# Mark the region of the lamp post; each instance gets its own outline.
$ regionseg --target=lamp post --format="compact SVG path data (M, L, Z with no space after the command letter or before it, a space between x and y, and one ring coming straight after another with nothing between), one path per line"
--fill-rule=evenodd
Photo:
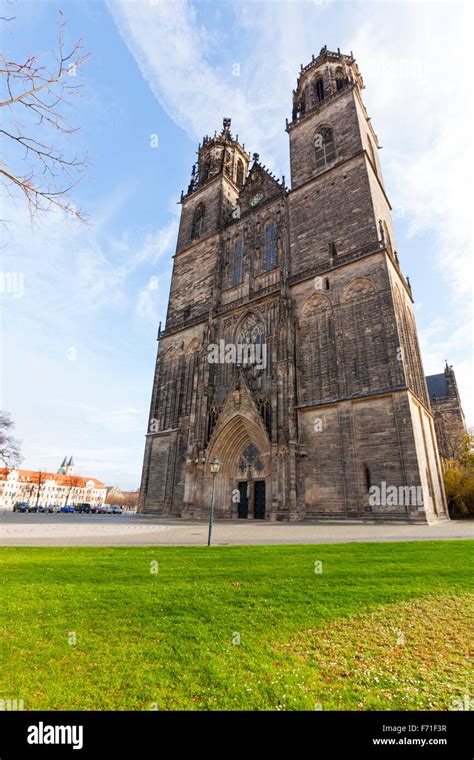
M220 463L218 459L214 458L210 464L210 468L213 480L212 481L212 486L211 507L209 519L208 544L207 542L208 547L211 545L211 540L213 521L214 506L215 496L215 483L216 477L219 471Z

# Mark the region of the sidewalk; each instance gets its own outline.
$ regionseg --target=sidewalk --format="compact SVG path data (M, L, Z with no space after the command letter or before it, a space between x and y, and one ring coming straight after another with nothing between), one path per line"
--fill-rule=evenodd
M145 515L127 515L119 516L105 515L33 514L1 513L0 518L0 546L87 546L206 545L208 526L206 520L188 521L177 519L162 519ZM434 525L379 524L305 523L271 523L263 521L218 521L213 524L213 545L270 545L366 542L474 539L474 520L458 520L444 522Z

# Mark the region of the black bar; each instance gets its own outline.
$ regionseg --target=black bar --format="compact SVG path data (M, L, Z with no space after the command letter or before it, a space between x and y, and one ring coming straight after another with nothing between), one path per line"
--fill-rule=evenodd
M280 757L284 747L288 747L295 758L311 751L310 758L333 757L370 757L449 758L472 760L472 735L467 726L472 724L472 714L465 712L253 712L12 712L0 712L0 760L15 760L26 757L93 758L104 750L110 758L141 758L152 752L153 757L170 753L173 749L194 754L203 748L223 756L263 749L267 758L269 752L276 751ZM28 738L46 741L50 738L61 740L61 733L56 734L56 726L71 727L65 730L63 738L78 745L76 751L71 744L28 744ZM82 748L79 730L82 725Z

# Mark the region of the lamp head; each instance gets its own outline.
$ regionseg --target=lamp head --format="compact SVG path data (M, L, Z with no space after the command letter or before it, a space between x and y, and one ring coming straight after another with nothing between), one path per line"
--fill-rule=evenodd
M210 469L212 474L215 475L219 472L220 464L219 460L215 457L210 463Z

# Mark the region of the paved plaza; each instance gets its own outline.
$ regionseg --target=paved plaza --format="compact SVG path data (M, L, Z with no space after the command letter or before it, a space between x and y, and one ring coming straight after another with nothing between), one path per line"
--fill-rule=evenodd
M0 512L0 546L144 546L151 545L198 546L207 544L208 526L206 520L192 521L176 519L165 519L147 515L127 514L122 515L50 514L25 514ZM429 526L425 525L318 522L296 523L274 523L263 521L216 521L213 530L213 545L272 545L427 540L440 539L474 539L474 520L448 521Z

